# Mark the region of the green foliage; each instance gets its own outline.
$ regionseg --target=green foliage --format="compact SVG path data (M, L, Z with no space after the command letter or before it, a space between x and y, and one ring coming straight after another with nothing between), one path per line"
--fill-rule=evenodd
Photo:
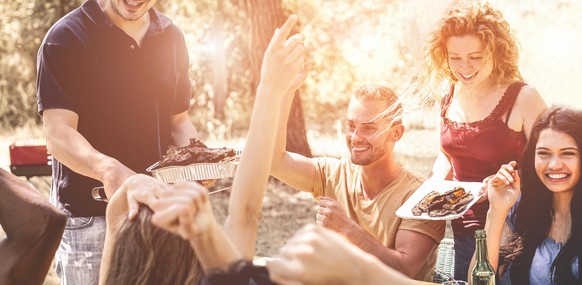
M0 29L0 129L9 129L30 124L37 124L41 121L37 113L35 91L36 65L36 53L44 35L50 26L54 22L67 12L78 5L81 1L58 1L52 0L38 1L9 0L0 3Z

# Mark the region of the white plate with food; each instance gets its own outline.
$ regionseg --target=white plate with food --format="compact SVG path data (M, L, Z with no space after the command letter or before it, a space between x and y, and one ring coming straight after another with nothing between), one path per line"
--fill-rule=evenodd
M482 182L465 182L431 179L424 182L409 198L396 212L396 216L407 219L440 220L452 220L460 217L480 198L479 193L482 186Z

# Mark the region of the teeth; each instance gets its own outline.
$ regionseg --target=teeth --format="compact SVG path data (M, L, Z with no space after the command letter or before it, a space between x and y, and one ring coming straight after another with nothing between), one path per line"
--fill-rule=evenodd
M369 148L361 148L353 147L351 148L355 151L364 151L368 149Z
M466 79L470 79L474 77L475 74L467 75L466 75L462 73L460 73L461 76Z
M548 177L551 179L563 179L567 177L568 175L563 173L555 174L557 173L553 173L551 174L547 174L547 178Z
M140 5L140 4L144 2L142 1L138 1L126 0L126 3L131 6L136 7Z

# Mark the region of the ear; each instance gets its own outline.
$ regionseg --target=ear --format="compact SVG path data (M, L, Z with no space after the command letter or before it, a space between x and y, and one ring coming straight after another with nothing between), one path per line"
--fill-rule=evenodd
M399 124L392 127L393 129L391 135L391 139L393 142L397 142L398 141L402 138L405 128L402 124Z

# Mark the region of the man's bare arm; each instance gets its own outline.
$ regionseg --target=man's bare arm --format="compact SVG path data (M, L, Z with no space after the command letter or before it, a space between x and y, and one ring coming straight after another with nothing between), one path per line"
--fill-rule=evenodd
M98 151L77 131L78 118L77 114L69 110L61 109L50 109L43 112L43 120L46 136L48 152L61 162L72 170L80 174L103 182L107 196L111 197L114 191L116 191L127 178L135 173L117 160Z
M172 143L176 146L180 147L185 146L189 144L189 140L193 138L198 138L198 134L197 130L193 124L190 119L187 110L179 114L171 116L171 129Z
M344 234L351 242L367 252L375 256L385 264L394 269L412 278L416 275L429 256L437 245L437 242L432 238L424 234L408 230L398 230L396 236L395 249L391 249L384 246L371 235L358 225L354 223Z
M275 145L275 149L271 171L271 175L272 175L286 184L300 191L313 192L314 178L316 167L315 163L310 159L300 154L288 152L286 149L287 125L294 94L291 94L287 96L282 108L278 125ZM294 90L289 91L294 93Z

